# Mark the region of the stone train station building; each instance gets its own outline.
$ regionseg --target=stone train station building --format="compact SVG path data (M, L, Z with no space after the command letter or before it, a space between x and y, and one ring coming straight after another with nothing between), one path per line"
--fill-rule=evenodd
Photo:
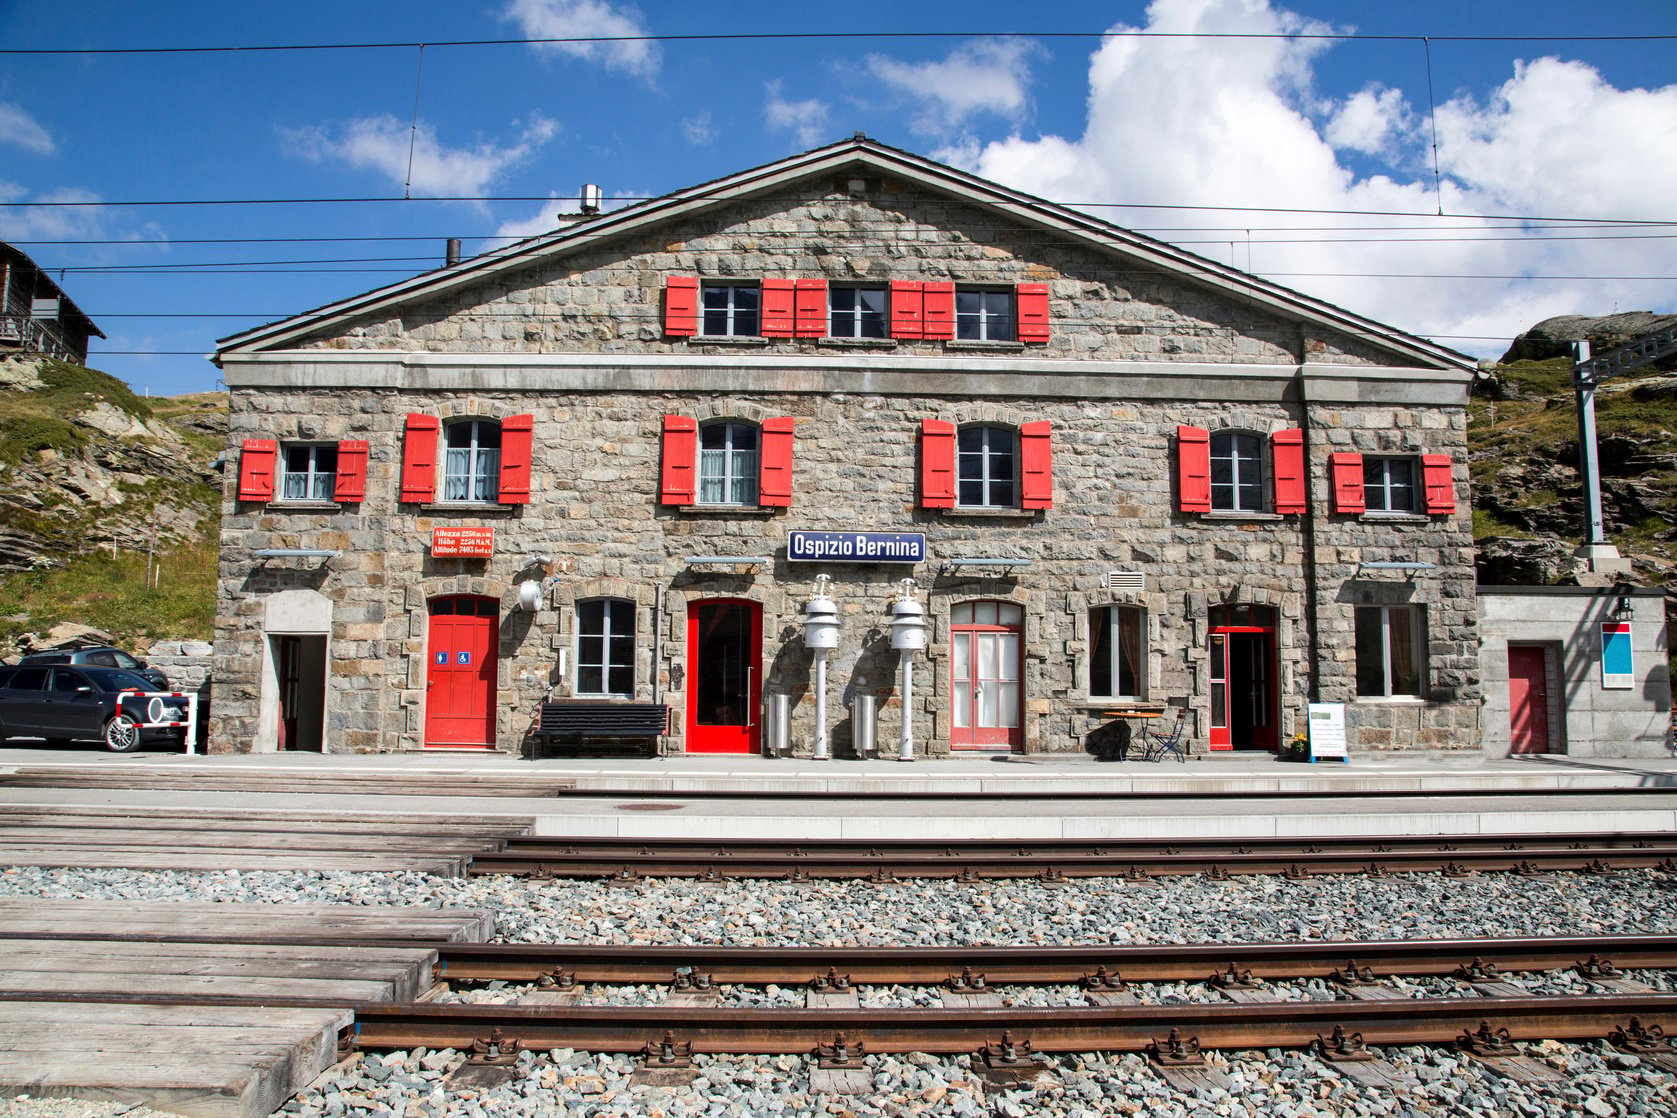
M571 216L555 231L224 340L216 356L230 390L230 465L224 497L214 690L222 750L528 749L543 703L667 704L663 752L847 752L871 730L893 747L905 717L919 753L1084 751L1132 720L1182 711L1193 750L1276 750L1304 727L1307 702L1340 703L1352 751L1479 748L1481 696L1465 428L1472 360L1431 342L1146 237L860 136L621 210ZM907 596L925 610L925 649L909 653L909 702L892 641L893 604ZM806 647L806 602L821 595L837 610L836 648Z

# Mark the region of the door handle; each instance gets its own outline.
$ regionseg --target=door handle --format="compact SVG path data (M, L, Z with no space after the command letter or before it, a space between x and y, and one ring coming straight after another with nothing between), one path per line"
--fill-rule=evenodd
M747 715L745 725L748 729L756 725L755 715L756 709L753 700L753 684L754 670L749 664L746 668L746 691L745 698Z

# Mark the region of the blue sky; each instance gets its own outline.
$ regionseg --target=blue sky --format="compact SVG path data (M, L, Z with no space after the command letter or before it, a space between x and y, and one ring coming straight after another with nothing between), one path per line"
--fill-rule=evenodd
M573 0L254 5L16 0L0 3L0 232L50 270L106 332L89 361L156 395L211 389L218 373L204 358L218 338L434 267L449 236L464 238L467 252L550 227L584 182L600 183L609 199L661 194L860 132L1150 233L1473 354L1497 356L1514 333L1549 314L1677 309L1676 224L1677 39L1588 40L1574 36L1677 36L1677 5L1665 0L1587 6L1571 2L1168 0L1053 4L792 5L741 0L725 5ZM108 49L388 42L434 44L373 49L107 54ZM442 46L448 40L669 36L658 42ZM860 34L884 37L681 40L681 35ZM378 202L194 205L191 201L376 198ZM1272 35L1354 33L1351 40ZM1128 27L1150 36L1099 39ZM520 200L438 201L439 196Z

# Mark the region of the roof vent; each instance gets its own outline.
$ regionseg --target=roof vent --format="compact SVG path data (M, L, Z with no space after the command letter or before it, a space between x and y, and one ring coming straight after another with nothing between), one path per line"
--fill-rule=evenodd
M600 186L591 183L583 185L579 196L581 213L591 215L600 213L602 192Z
M446 243L445 258L445 267L451 267L458 265L462 258L462 242L460 238L449 238Z
M1104 578L1104 585L1105 589L1138 592L1145 591L1145 572L1133 571L1107 571Z

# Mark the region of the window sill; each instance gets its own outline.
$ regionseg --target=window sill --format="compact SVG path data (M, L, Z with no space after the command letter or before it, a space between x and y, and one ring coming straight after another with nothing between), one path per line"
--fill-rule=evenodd
M1234 511L1213 511L1199 514L1200 519L1211 521L1282 522L1285 518L1282 514Z
M1037 519L1043 510L1031 510L1012 508L993 508L957 506L940 510L945 517L954 517L988 519L1008 519L1031 520Z
M1418 696L1408 695L1373 696L1359 696L1354 699L1354 703L1399 706L1422 706L1427 704L1428 700Z
M490 502L430 502L419 505L421 512L431 515L511 516L514 509L519 506Z
M770 518L784 511L780 506L755 506L712 504L694 504L675 507L676 511L683 515L706 516L732 516L746 518Z
M1021 352L1027 348L1025 344L1017 341L957 339L952 339L945 342L947 349L956 350L1010 352Z
M758 335L693 335L688 340L690 344L713 345L767 346L771 341L784 339L772 339Z
M817 340L820 346L840 348L871 349L889 350L897 348L898 344L897 338L862 338L830 336Z
M342 504L334 501L275 500L267 503L268 510L278 512L336 512L341 510Z
M1360 514L1357 518L1359 522L1370 523L1409 524L1424 524L1429 523L1429 517L1423 513L1396 511L1373 511Z

